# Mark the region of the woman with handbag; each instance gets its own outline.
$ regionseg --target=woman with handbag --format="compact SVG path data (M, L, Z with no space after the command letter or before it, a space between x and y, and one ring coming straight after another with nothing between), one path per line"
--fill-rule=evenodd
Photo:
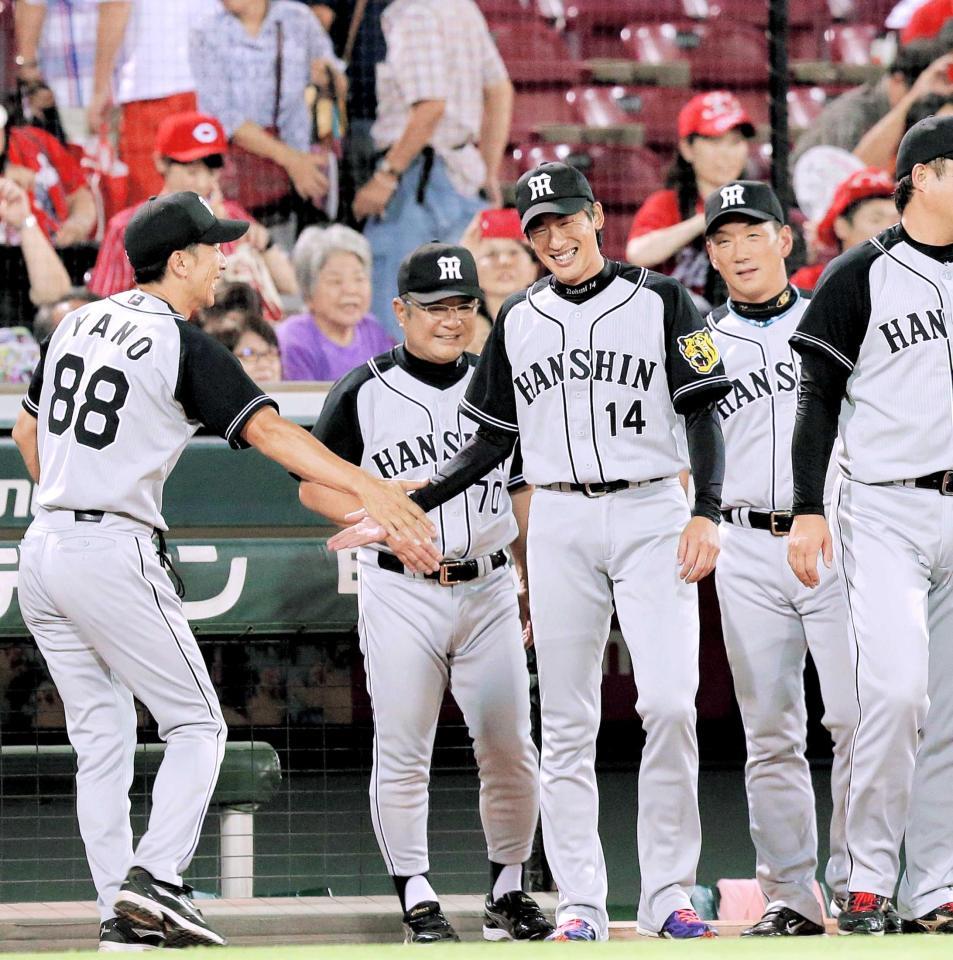
M296 206L321 206L328 196L327 153L311 149L312 117L305 99L305 89L328 64L337 73L343 72L326 31L305 5L289 0L222 0L223 11L192 30L190 51L200 108L218 117L231 140L231 150L221 183L226 196L234 199L260 219L285 219ZM302 210L304 222L314 218Z

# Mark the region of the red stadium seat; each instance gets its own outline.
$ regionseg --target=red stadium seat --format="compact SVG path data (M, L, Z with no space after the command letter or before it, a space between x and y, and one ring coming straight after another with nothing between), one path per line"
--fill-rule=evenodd
M854 65L868 65L876 62L872 54L872 46L880 31L873 24L833 24L824 31L824 40L829 59L834 63Z
M800 132L808 129L824 108L828 100L828 95L824 89L816 86L810 87L791 87L787 93L788 115L789 129L793 132Z
M621 46L636 62L656 64L684 61L689 63L692 87L718 87L730 89L740 86L765 86L767 81L767 42L763 31L751 26L720 20L701 23L689 22L626 26L621 33Z
M516 90L510 136L510 141L516 143L529 140L538 135L547 125L558 124L570 124L578 121L575 112L567 99L567 94L564 88L545 89L521 88Z
M565 23L567 39L574 54L581 59L604 57L610 58L619 55L618 43L621 30L629 23L653 23L693 19L703 19L708 15L709 0L571 0L565 4Z
M585 78L587 71L584 65L573 59L563 37L545 22L531 18L520 20L501 20L490 23L490 31L494 38L514 84L520 85L551 86L566 85L580 82Z
M596 199L608 206L629 208L642 203L648 195L662 187L661 158L655 153L647 148L601 145L553 144L532 144L518 146L513 153L523 172L542 162L557 160L571 164L585 173L591 183Z
M713 0L709 5L709 18L720 18L727 22L747 24L765 28L768 24L769 3L765 0ZM795 0L788 4L788 22L790 27L802 27L812 25L830 23L831 16L828 0Z
M577 122L596 129L630 123L642 124L646 144L672 147L677 142L676 117L678 112L691 96L691 92L682 88L617 86L585 86L575 87L567 93L566 98Z

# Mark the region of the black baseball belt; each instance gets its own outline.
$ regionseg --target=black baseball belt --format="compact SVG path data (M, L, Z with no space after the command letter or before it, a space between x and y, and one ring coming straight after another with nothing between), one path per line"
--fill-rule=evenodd
M74 513L74 518L76 522L83 522L98 523L102 521L104 515L104 511L98 510L76 510Z
M391 572L437 580L442 586L450 586L471 581L487 575L507 564L507 557L503 549L491 554L470 559L441 562L439 571L425 574L415 574L404 566L398 558L391 554L381 551L377 552L377 563L380 568Z
M541 485L542 489L564 493L573 492L580 492L589 498L598 498L625 489L644 487L668 478L660 477L641 481L633 481L619 480L602 483L582 483L560 482Z
M940 471L912 479L896 481L901 485L936 491L945 496L953 496L953 470Z
M724 520L734 525L769 531L774 536L785 536L790 532L793 521L793 517L790 511L781 511L761 512L752 510L748 508L735 508L721 511Z

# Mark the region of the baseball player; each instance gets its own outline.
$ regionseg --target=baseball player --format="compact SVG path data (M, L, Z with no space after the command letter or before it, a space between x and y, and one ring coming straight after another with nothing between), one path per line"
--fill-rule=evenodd
M845 609L834 571L826 571L818 590L810 591L795 579L786 561L792 491L789 453L795 417L799 360L788 342L809 301L787 281L785 260L794 242L779 200L768 184L735 180L711 194L705 205L707 251L729 292L728 302L708 315L707 322L733 389L716 403L724 432L726 466L722 497L722 548L716 573L724 639L746 735L747 751L746 780L751 834L757 856L757 875L768 905L761 920L741 934L745 936L824 935L823 913L813 891L817 864L817 832L814 795L805 754L806 718L803 676L807 651L815 662L825 704L824 723L833 738L831 855L824 875L837 901L847 898L847 859L844 841L844 811L850 739L856 719Z
M530 940L545 938L554 929L522 887L524 862L529 858L538 817L538 756L530 734L529 686L516 592L504 549L516 540L514 555L522 568L524 526L518 531L515 514L525 518L528 495L517 456L497 465L478 483L442 506L432 517L439 528L438 547L444 559L437 574L413 575L386 546L360 550L360 637L374 717L374 747L370 791L372 819L380 848L402 904L407 942L426 943L459 939L443 914L429 879L427 832L429 769L438 714L445 690L449 684L472 735L481 780L480 811L489 852L492 888L485 905L484 938ZM334 385L313 433L343 458L385 478L426 479L474 433L479 423L458 408L472 377L476 358L466 352L483 298L473 257L465 248L433 243L418 247L400 266L394 310L406 342L358 367ZM341 523L359 505L354 498L313 483L303 483L300 496L305 505ZM511 509L510 492L521 501L519 510Z
M802 356L801 392L793 440L794 522L789 540L789 560L802 583L815 588L822 580L816 557L835 564L846 599L859 719L852 744L846 815L849 904L837 919L840 933L883 934L886 906L898 881L900 842L905 844L906 868L899 886L897 907L908 928L953 933L953 767L950 734L953 724L953 553L953 469L953 363L949 327L953 311L953 118L930 117L911 127L898 151L896 200L901 222L840 256L828 268L790 343ZM836 436L838 440L830 532L823 511L824 471Z
M689 896L700 850L695 719L698 641L697 580L711 572L717 555L724 445L714 403L730 389L715 345L684 288L672 278L605 259L598 243L605 216L584 175L563 163L545 163L521 176L516 188L522 225L539 260L552 274L504 303L461 407L481 425L472 442L413 498L429 511L481 477L521 440L525 481L534 485L527 549L542 712L541 807L546 852L560 892L555 940L605 940L608 934L606 870L598 833L598 795L594 764L599 719L603 653L614 603L632 659L646 739L640 770L638 826L641 891L638 919L642 934L682 939L715 935L692 911ZM678 414L684 414L697 494L691 511L677 477L685 461L678 448ZM343 545L376 535L370 522L331 541Z
M19 583L21 609L65 705L68 732L78 758L77 813L102 915L101 949L114 950L224 943L195 907L180 876L192 859L223 754L227 730L208 673L175 591L152 544L153 532L168 529L160 513L163 483L189 439L202 424L237 448L252 446L301 475L357 495L401 536L429 539L434 529L397 485L383 483L334 456L301 429L277 416L275 405L244 373L235 357L185 319L213 301L213 289L225 263L217 245L238 239L249 227L245 221L219 220L195 193L175 193L147 202L130 222L124 241L138 287L69 313L45 343L13 436L38 489L36 516L21 544ZM137 729L133 695L149 709L167 746L153 789L150 823L134 852L128 807ZM420 549L420 567L430 567L429 550Z

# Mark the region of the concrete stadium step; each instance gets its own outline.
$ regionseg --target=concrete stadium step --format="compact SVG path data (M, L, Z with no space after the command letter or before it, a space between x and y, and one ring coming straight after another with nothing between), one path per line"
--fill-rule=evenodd
M210 922L236 945L318 944L325 943L396 943L402 939L401 916L395 897L329 897L265 898L197 901ZM0 904L0 952L20 952L40 950L92 949L97 942L99 919L94 902L41 902L33 903ZM483 897L476 895L445 895L440 900L447 916L463 940L481 940ZM610 923L610 940L638 940L635 921L617 921ZM559 899L555 893L533 893L545 912L551 916ZM736 937L747 924L714 922L722 937ZM828 922L828 933L836 930L833 920Z

